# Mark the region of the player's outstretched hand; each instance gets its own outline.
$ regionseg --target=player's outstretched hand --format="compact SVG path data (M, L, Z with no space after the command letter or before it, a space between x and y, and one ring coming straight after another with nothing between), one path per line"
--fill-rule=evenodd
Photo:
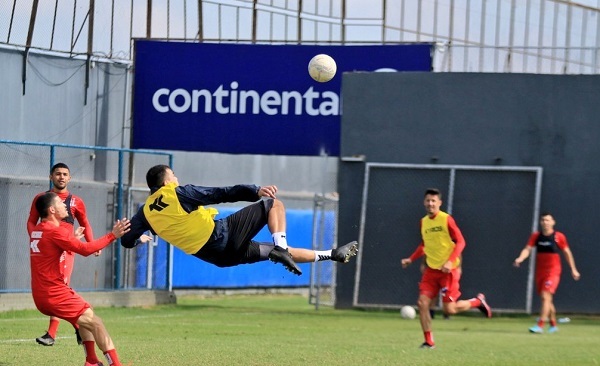
M83 232L84 234L85 227L81 227L80 225L75 231L74 236L79 240L81 240L84 236Z
M263 197L276 198L277 187L275 185L271 185L269 186L261 186L258 191L258 193L259 197Z
M403 268L407 268L412 262L413 261L409 258L405 258L401 260L402 269Z
M153 236L145 235L147 234L143 234L139 237L139 241L144 244L150 242L154 240Z
M114 225L113 228L112 233L116 236L114 237L119 238L129 231L130 227L130 222L131 221L126 218L122 218L124 219L117 220Z

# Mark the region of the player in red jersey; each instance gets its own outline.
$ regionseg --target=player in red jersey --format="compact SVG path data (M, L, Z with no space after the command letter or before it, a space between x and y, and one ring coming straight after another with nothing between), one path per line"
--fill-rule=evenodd
M518 268L524 260L529 257L533 249L536 248L536 266L535 277L536 287L541 300L540 316L537 324L528 330L532 333L543 333L545 321L548 319L550 324L549 333L554 333L558 330L556 316L556 310L553 301L553 297L559 285L562 267L558 250L562 251L571 269L571 275L575 281L580 280L580 274L576 267L573 255L569 247L566 237L563 233L553 230L556 223L551 213L545 212L540 217L540 231L531 234L528 242L520 254L514 261L513 265Z
M419 297L417 302L421 325L425 340L421 348L435 348L432 332L432 322L429 310L432 302L441 291L444 313L451 315L477 307L488 319L492 316L492 312L483 294L479 294L474 298L467 300L458 300L461 294L459 281L462 273L460 266L461 254L465 246L464 238L454 219L448 214L440 210L442 202L441 193L438 189L430 188L425 191L424 204L427 214L420 222L422 241L410 257L401 260L402 267L406 268L415 260L425 255L425 267L419 287Z
M79 240L83 237L83 228L78 228L74 234L72 226L61 221L68 216L66 205L55 192L47 192L38 197L35 206L42 221L31 230L30 239L31 288L34 302L39 311L46 315L60 318L70 322L73 326L78 325L83 342L86 359L85 366L102 365L95 353L95 341L107 359L109 365L117 366L121 365L114 345L101 319L95 315L90 305L70 287L65 283L62 271L57 264L64 251L71 251L81 255L87 256L109 245L128 231L130 224L128 219L117 220L111 232L92 242L84 243Z
M67 206L67 211L68 215L63 221L71 225L72 229L76 219L79 225L84 228L83 234L87 242L93 241L93 230L87 218L85 205L83 200L79 197L70 193L67 187L71 179L69 167L63 163L57 163L51 169L49 177L53 186L51 191L56 193L63 201ZM66 284L69 286L74 264L74 254L70 251L64 251L59 260L59 264ZM54 344L59 324L59 318L51 317L49 323L48 331L42 336L35 339L40 345L51 346ZM27 224L27 230L29 235L37 224L40 217L35 207L36 199L46 192L41 192L33 199ZM76 327L76 336L78 344L81 344L81 339ZM98 251L96 255L101 254Z

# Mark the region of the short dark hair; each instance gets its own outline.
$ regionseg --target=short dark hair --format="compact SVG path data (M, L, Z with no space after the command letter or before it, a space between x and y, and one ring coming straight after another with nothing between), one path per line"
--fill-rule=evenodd
M552 216L550 217L554 218L553 214L549 211L543 211L540 215L540 220L543 217L548 216Z
M146 179L148 187L153 191L156 190L164 185L165 178L167 170L171 168L166 165L155 165L149 169L146 175Z
M431 195L433 195L438 196L441 200L442 198L442 194L440 190L436 188L427 188L425 192L424 196Z
M45 193L39 196L36 201L35 206L37 211L40 218L46 218L48 215L48 208L51 207L54 200L57 195L56 193L52 192L45 192Z
M64 168L70 171L69 167L64 163L60 162L53 165L50 171L50 174L53 174L56 169L60 168Z

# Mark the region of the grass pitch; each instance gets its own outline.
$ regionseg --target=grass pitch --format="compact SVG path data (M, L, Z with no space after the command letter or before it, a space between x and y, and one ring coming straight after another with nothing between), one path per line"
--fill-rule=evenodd
M421 350L422 334L418 320L402 320L397 311L336 310L322 306L317 312L302 296L280 295L255 296L229 296L206 298L183 297L178 299L178 304L148 308L96 308L96 313L102 317L115 343L122 360L127 365L346 365L600 365L600 319L588 317L572 317L571 323L561 324L558 334L529 335L527 328L534 324L534 317L517 316L486 319L476 316L454 316L449 321L436 317L433 324L437 349ZM0 366L17 365L82 365L84 361L82 348L77 346L72 328L65 322L61 322L56 344L50 348L36 344L35 337L42 335L47 328L47 318L35 311L0 312ZM105 361L98 350L99 359Z

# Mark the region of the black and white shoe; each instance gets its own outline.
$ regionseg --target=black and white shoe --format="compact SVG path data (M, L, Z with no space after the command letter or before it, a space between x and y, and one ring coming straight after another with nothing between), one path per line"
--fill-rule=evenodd
M55 342L54 338L49 335L50 334L46 332L43 336L36 338L36 342L39 344L46 346L53 346Z
M338 248L332 249L331 260L343 263L348 263L351 257L355 256L358 252L358 241L353 241Z
M291 272L297 275L301 275L302 273L301 269L298 266L293 259L292 256L287 249L282 248L278 246L274 246L274 247L269 254L268 257L272 262L279 263L283 264L286 269Z
M426 342L422 343L419 347L419 348L424 349L435 349L435 345L434 344L430 344Z

